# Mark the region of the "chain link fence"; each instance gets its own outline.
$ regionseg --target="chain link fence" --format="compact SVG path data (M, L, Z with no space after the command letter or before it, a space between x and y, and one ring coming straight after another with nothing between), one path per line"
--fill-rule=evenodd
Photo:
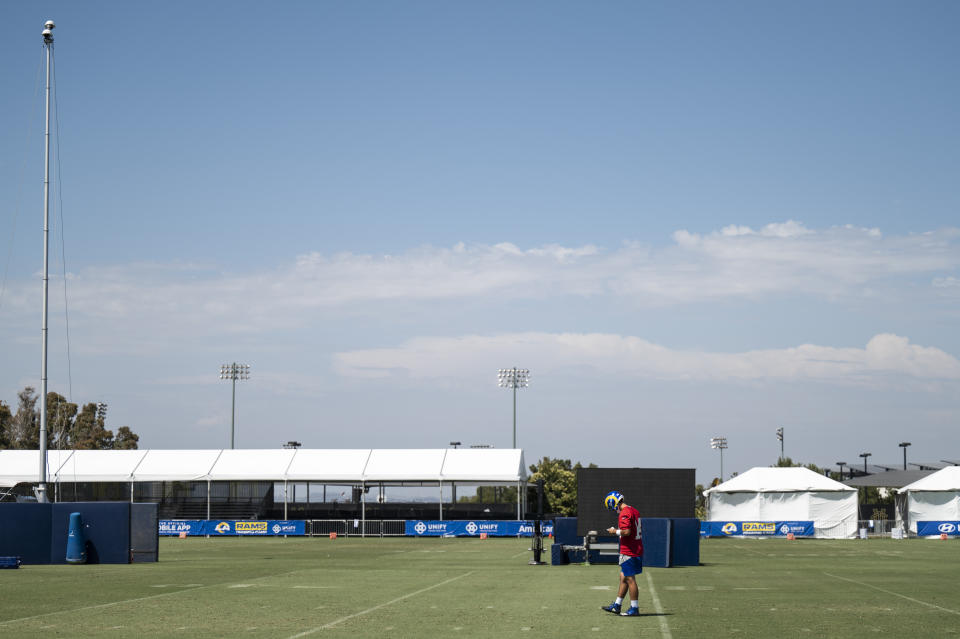
M370 520L348 519L326 519L322 520L306 520L306 535L311 536L328 536L335 533L339 537L359 536L366 537L390 537L405 536L406 532L405 520Z

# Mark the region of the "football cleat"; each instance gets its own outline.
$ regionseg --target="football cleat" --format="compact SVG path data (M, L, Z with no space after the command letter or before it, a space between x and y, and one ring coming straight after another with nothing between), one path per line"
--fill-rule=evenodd
M611 603L610 605L602 607L602 610L615 614L621 614L621 605L616 603Z
M625 612L621 613L621 616L640 616L639 609L636 607L631 607Z

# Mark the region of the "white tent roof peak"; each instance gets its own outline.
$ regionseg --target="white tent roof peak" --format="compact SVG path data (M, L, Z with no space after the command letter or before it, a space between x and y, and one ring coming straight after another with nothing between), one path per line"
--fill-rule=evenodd
M717 486L704 491L704 495L715 492L733 493L738 492L782 492L835 491L852 492L857 490L806 468L800 467L755 467Z
M66 482L230 481L306 481L336 483L388 482L475 483L511 483L528 479L521 449L304 449L121 450L81 450L47 451L48 480ZM38 478L39 450L2 450L0 454L0 487L11 487L22 482L36 482Z
M897 492L904 493L910 491L955 491L960 490L960 466L948 466L902 488Z

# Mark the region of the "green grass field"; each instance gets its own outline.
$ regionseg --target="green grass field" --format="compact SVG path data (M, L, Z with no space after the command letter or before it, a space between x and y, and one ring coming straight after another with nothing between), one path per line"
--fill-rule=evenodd
M938 637L960 634L960 545L953 541L907 540L704 540L699 568L646 569L639 581L642 618L621 618L599 610L614 597L616 566L527 566L529 539L479 539L162 538L158 564L23 567L18 570L0 570L0 637L299 637L303 636L396 637L626 637L859 637L883 634Z

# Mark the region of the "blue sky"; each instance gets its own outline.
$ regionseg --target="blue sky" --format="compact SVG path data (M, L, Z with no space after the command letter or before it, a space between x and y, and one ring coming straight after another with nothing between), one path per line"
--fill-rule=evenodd
M898 441L909 440L911 460L960 459L957 424L960 383L960 231L957 224L960 133L955 2L657 3L648 2L158 3L5 3L0 10L0 54L5 78L0 109L0 263L0 398L13 405L20 387L39 384L42 223L42 24L55 19L59 131L51 267L50 388L80 401L108 401L108 426L131 425L145 448L221 447L229 444L230 387L217 376L221 363L247 362L253 373L237 387L237 445L272 449L293 438L310 447L439 447L452 440L510 446L511 394L495 385L498 367L531 368L531 386L519 394L518 439L529 462L546 455L612 466L694 466L702 482L720 473L709 437L726 435L725 473L773 463L780 452L774 429L787 429L786 454L822 466L872 451L871 462L902 462ZM69 369L64 324L64 270L70 327Z

